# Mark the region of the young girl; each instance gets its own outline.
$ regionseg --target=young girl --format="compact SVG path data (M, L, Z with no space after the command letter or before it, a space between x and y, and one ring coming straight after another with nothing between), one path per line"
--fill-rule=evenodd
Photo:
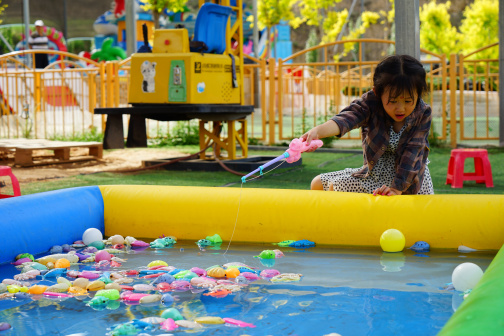
M427 158L429 150L428 138L431 124L431 109L421 98L423 93L427 88L425 70L419 61L409 55L394 55L386 58L377 65L373 78L373 89L357 99L326 123L316 126L301 137L310 144L311 140L332 136L340 137L354 128L361 128L364 157L364 166L355 169L349 168L344 170L322 174L315 177L311 184L311 190L329 190L349 192L371 193L375 195L434 194Z

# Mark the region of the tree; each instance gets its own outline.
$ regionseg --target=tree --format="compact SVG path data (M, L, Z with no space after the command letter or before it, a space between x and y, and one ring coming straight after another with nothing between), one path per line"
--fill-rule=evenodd
M450 21L450 17L448 10L451 5L450 0L444 4L437 4L435 0L431 0L430 2L423 5L420 9L420 20L421 24L420 29L420 45L425 49L437 53L446 55L448 58L451 53L457 53L460 49L458 42L460 39L460 35Z
M499 42L499 23L498 4L499 0L475 0L472 4L465 8L464 13L464 17L461 22L460 31L464 37L461 41L461 49L462 53L466 54L488 45ZM490 48L477 54L477 58L494 59L498 59L498 48Z
M159 28L159 18L161 13L166 9L168 9L173 12L179 12L184 11L184 8L188 0L140 0L145 4L141 7L145 10L151 10L153 14L155 26L157 28Z
M381 23L389 22L394 19L390 12L382 11L378 13L368 11L364 12L353 22L350 21L350 14L347 9L337 11L335 5L342 0L293 0L301 15L290 22L294 29L304 22L310 26L315 26L318 34L321 38L321 43L329 43L338 40L346 23L348 23L350 28L348 34L341 36L341 40L360 38L372 24L376 24L381 17ZM354 48L354 43L345 44L343 53L334 56L338 59L344 56ZM393 0L388 0L392 5L393 12Z
M0 16L3 15L4 12L6 8L7 7L9 6L6 4L2 5L2 0L0 0ZM0 18L0 23L3 22L2 18L1 20Z
M267 32L267 40L266 44L267 52L267 57L270 57L271 53L270 43L271 28L279 23L284 20L286 21L290 21L294 19L294 15L291 9L292 9L291 0L258 0L257 7L258 5L258 28L262 30L262 29L266 28ZM253 21L253 17L251 15L246 21Z

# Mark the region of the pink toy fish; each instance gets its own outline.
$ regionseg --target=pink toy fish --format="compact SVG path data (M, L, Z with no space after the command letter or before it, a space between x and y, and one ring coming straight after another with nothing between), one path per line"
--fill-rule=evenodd
M44 292L43 294L44 296L57 297L72 297L72 295L63 293L49 292Z
M165 330L170 331L174 330L179 327L178 326L173 319L169 318L168 318L160 324L160 328Z
M172 288L172 290L177 291L184 291L192 289L192 287L189 281L181 280L175 280L170 284Z
M98 278L102 275L98 272L86 271L84 271L79 274L79 277L88 278L86 279L93 280Z
M266 270L261 271L260 275L265 278L271 278L280 274L281 273L277 270L273 269L264 269Z
M230 318L223 318L223 320L227 323L239 326L240 327L246 327L255 328L256 326L250 323L248 323L238 320Z
M131 246L136 247L146 247L150 246L150 244L139 240L137 240L133 242L132 241Z
M242 272L244 273L240 273L240 275L245 277L248 280L257 280L261 278L255 273L249 272Z
M22 258L12 263L10 263L16 266L20 265L27 262L31 262L33 261L29 258Z
M127 291L122 293L121 294L121 299L127 301L138 301L142 298L146 296L149 296L149 294L136 293L132 293L132 292Z

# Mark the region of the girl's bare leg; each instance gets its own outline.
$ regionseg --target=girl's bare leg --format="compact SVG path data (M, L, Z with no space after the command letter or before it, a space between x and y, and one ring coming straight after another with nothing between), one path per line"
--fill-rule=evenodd
M311 185L311 190L323 190L323 186L321 180L320 175L318 175L312 180Z

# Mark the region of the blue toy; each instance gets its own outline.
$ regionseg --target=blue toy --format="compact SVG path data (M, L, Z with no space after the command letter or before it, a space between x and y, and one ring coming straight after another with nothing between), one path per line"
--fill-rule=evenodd
M308 247L312 247L316 245L315 242L314 242L307 240L299 240L287 245L290 247L304 247L302 248Z
M427 242L423 241L417 241L414 245L410 247L410 249L416 252L429 252L430 250L430 246Z

